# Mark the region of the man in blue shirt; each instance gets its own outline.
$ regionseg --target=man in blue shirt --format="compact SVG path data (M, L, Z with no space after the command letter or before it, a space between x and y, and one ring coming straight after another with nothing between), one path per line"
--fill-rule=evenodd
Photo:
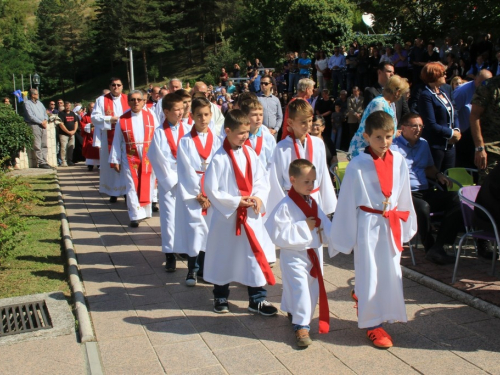
M426 252L426 259L438 264L454 263L454 257L447 255L444 249L444 244L453 244L459 231L463 226L459 200L456 192L436 190L429 187L428 178L435 180L440 184L446 186L451 186L452 182L435 167L428 142L420 138L424 125L421 117L414 113L410 113L401 118L401 126L402 132L400 136L394 139L392 149L401 153L405 159L409 170L411 190L418 223L418 232ZM431 212L444 212L437 236L434 241L431 231Z
M298 66L300 70L299 72L301 80L303 78L309 78L309 70L311 67L311 59L308 58L306 53L304 50L301 54L301 58L298 59Z
M260 86L261 76L259 75L259 71L255 69L253 72L253 75L248 82L249 86L249 91L252 92L256 93L260 92Z
M331 71L332 75L333 87L333 96L335 100L337 96L338 85L341 84L341 89L345 89L343 82L343 71L345 70L346 66L345 56L340 53L340 49L338 46L334 48L334 55L331 56L328 61L328 67Z

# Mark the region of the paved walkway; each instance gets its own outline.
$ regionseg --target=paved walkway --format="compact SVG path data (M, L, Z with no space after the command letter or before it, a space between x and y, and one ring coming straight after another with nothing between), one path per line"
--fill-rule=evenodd
M128 228L129 220L123 198L113 205L98 193L98 172L88 172L83 166L59 169L59 177L88 302L105 374L291 374L367 374L371 373L400 374L420 373L427 374L463 374L500 373L500 321L407 279L404 283L409 323L387 325L387 330L393 337L396 346L386 351L373 348L362 330L357 329L356 316L349 294L354 282L353 256L340 255L332 259L326 258L325 279L330 306L331 332L319 336L317 317L312 322L313 345L303 351L296 348L290 323L284 314L266 318L248 313L246 287L232 286L230 300L231 314L219 315L212 312L211 286L203 283L191 288L185 287L186 264L178 262L178 272L167 274L163 269L164 256L160 250L160 227L158 215L142 223L139 228ZM278 263L274 268L278 284L268 288L269 300L279 305L281 292L280 269Z

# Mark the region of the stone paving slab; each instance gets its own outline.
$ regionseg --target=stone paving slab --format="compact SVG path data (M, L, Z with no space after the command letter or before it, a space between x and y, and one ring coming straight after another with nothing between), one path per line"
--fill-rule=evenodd
M295 346L292 328L283 312L269 319L251 314L246 310L248 302L245 288L238 285L231 286L230 314L219 315L212 312L211 286L201 282L193 289L183 285L187 270L185 262L178 261L178 271L169 275L163 268L164 257L160 250L159 221L158 215L141 223L139 228L129 228L125 204L122 199L112 206L105 196L96 195L98 187L98 171L87 172L83 165L59 170L59 178L67 208L71 229L87 295L87 299L98 341L105 374L370 374L376 372L395 374L500 373L500 321L410 280L403 280L409 323L386 325L387 331L393 336L395 347L385 351L374 348L366 337L365 331L357 329L356 315L349 293L354 284L353 256L340 255L330 260L325 254L325 278L330 307L331 327L329 334L317 334L317 312L312 324L313 345L302 351ZM269 300L280 304L281 284L278 259L274 269L278 284L269 288Z

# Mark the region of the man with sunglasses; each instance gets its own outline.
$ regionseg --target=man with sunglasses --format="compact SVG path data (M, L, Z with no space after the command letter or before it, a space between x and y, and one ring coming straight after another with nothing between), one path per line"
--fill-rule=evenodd
M272 135L277 139L277 134L282 124L283 119L283 115L281 106L280 102L278 98L272 94L272 80L270 75L264 75L261 79L260 84L261 90L258 96L258 101L262 104L263 108L263 123L269 130Z
M452 183L447 177L436 168L427 141L421 138L422 130L424 126L422 118L418 114L410 113L402 118L400 123L402 131L400 136L394 139L391 149L400 152L404 157L408 167L410 178L410 185L415 211L417 215L418 231L426 253L425 258L434 263L442 265L454 262L455 258L447 255L444 249L444 244L453 244L459 231L463 227L459 201L457 193L430 188L428 179L433 180L442 185L451 187ZM436 239L431 234L431 212L444 212Z
M110 92L97 98L94 109L91 115L92 122L95 126L93 146L100 148L100 182L99 191L110 196L110 203L115 203L118 196L126 194L126 184L122 173L116 173L108 161L116 125L120 116L129 109L129 103L126 95L122 94L123 89L123 85L120 78L112 77L109 82L109 88Z

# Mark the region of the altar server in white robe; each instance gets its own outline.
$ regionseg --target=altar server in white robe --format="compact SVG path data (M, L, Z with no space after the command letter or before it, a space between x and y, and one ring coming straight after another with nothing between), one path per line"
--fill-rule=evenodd
M100 171L99 192L110 196L110 203L116 203L117 197L125 194L127 189L125 178L123 173L117 173L108 162L109 158L109 154L113 140L114 134L114 130L120 116L129 109L127 95L122 94L123 86L121 79L113 77L110 80L109 88L110 92L96 99L95 106L91 116L92 124L94 124L94 130L93 147L100 147Z
M178 144L183 136L191 131L191 127L181 121L183 110L183 103L182 98L174 93L165 95L162 100L165 121L155 131L154 137L148 152L148 156L158 182L158 188L161 228L162 250L166 255L166 261L165 268L167 272L174 272L176 269L176 259L174 253L178 252L185 253L184 248L177 251L174 246L175 226L175 210L177 191L178 176L177 169L177 156Z
M210 102L205 97L195 99L192 104L193 110L194 125L190 132L180 140L177 157L178 165L178 186L177 190L175 224L176 228L183 228L175 233L174 245L175 249L183 249L188 256L188 273L186 277L186 285L195 286L197 282L197 277L203 277L203 268L208 230L213 211L204 189L205 173L213 156L222 145L221 139L213 134L208 125L212 116Z
M328 237L321 232L330 233L330 221L310 196L316 177L316 173L314 165L306 159L296 159L289 166L289 176L292 186L287 196L281 200L266 222L265 226L273 242L280 247L280 265L282 273L283 290L281 304L281 310L287 312L291 318L298 346L305 347L312 343L309 335L310 325L318 300L320 305L319 324L319 333L329 333L329 312L327 295L323 279L323 243L328 243ZM332 250L329 255L334 255Z
M389 151L394 131L393 118L382 110L371 114L367 119L364 137L370 146L349 163L343 180L330 234L331 247L336 251L348 254L354 249L355 281L355 290L351 294L357 305L359 328L367 329L367 335L376 347L387 348L393 345L392 337L381 327L384 322L407 321L402 281L402 273L400 264L402 243L409 241L417 231L417 223L410 190L409 174L405 160L400 153Z
M154 185L154 174L147 156L147 152L152 140L155 129L158 125L155 116L147 109L143 108L144 98L142 91L133 89L128 95L128 102L131 109L121 116L116 124L113 141L109 157L109 163L113 165L116 173L122 173L126 182L127 204L131 227L138 227L141 220L152 216L152 201Z
M268 188L264 169L253 149L244 144L248 136L250 127L248 118L240 109L227 112L224 125L226 136L222 146L213 157L205 176L205 192L214 210L209 229L204 268L204 280L214 284L214 312L219 313L228 313L229 283L236 282L247 286L249 297L249 311L259 313L265 316L275 315L278 311L273 305L266 301L267 291L262 287L267 283L274 285L275 279L262 248L265 228L263 227L262 214L265 210L264 202L267 202Z
M269 197L268 210L272 211L274 207L286 194L291 187L291 185L288 175L288 167L292 161L301 158L308 160L315 165L317 178L311 195L321 208L324 213L328 215L334 212L337 202L335 193L326 162L326 154L324 142L317 137L313 137L308 134L311 127L314 114L312 108L308 102L304 100L298 99L288 105L288 116L287 123L293 132L287 137L279 142L274 151L270 171L270 193Z

